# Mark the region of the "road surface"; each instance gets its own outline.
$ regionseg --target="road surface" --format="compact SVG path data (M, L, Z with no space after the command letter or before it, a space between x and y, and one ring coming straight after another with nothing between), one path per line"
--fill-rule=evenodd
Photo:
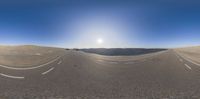
M143 57L139 59L129 58L122 61L114 58L109 59L105 59L100 56L85 53L77 51L66 51L65 55L54 61L41 67L29 69L15 69L7 68L0 66L0 99L200 99L200 66L197 65L187 60L173 50L168 50L160 52L156 53L153 53L147 57L143 56Z

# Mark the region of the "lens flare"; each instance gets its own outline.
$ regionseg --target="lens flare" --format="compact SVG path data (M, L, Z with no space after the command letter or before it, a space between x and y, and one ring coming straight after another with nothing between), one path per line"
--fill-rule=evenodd
M98 44L102 44L103 43L103 39L102 38L98 38L97 41Z

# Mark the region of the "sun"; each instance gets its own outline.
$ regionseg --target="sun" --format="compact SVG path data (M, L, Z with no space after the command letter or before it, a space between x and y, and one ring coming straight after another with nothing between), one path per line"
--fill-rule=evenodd
M102 38L98 38L97 41L98 44L102 44L104 42Z

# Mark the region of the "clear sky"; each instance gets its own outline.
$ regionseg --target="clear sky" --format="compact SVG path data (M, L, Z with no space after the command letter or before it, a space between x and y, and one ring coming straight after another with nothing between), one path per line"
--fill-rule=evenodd
M178 47L187 46L200 45L200 2L188 0L189 1L179 0L162 0L158 1L148 0L99 0L46 0L42 1L32 0L23 0L13 1L9 0L5 2L0 1L0 44L7 45L39 45L60 47L77 48L115 47L121 47L119 48L130 47L136 48L141 47L149 48L160 47Z

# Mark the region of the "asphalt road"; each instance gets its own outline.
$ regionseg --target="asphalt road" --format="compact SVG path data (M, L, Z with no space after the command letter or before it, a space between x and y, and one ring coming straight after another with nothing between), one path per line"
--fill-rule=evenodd
M129 58L122 60L112 59L108 60L98 56L77 51L66 51L65 55L48 64L44 66L36 68L23 69L19 69L7 68L0 66L0 99L200 99L200 66L189 61L184 58L174 51L172 50L168 50L162 52L154 53L151 55L146 55L149 57L143 57L139 59Z

